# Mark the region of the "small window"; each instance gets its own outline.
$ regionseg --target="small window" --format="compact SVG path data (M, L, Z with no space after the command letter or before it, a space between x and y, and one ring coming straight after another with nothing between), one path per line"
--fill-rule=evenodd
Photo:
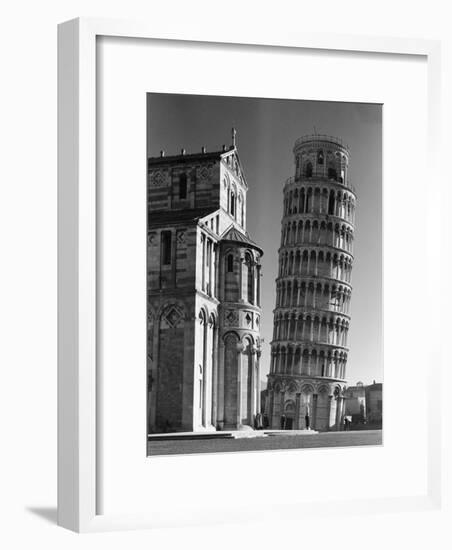
M234 218L235 216L235 197L234 193L231 193L231 198L230 213Z
M234 271L233 260L233 255L231 254L230 253L227 257L227 273L228 271L230 273Z
M186 199L187 197L187 177L185 173L184 173L180 175L179 180L179 199Z
M329 168L328 171L328 178L330 179L337 180L337 173L336 169L332 168Z
M170 231L163 231L161 234L161 249L162 265L171 265L171 238L172 236Z
M324 155L322 150L321 149L318 153L317 160L317 164L322 165L324 164Z
M308 178L312 177L313 167L311 162L307 162L309 163L306 166L306 177Z

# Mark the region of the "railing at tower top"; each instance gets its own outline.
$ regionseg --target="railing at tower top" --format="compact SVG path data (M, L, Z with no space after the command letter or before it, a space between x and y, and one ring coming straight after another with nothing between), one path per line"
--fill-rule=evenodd
M294 148L295 149L304 144L312 142L329 142L340 146L345 149L349 152L350 150L349 146L345 142L339 138L331 136L324 134L311 134L309 135L302 136L295 141Z
M351 183L349 177L347 182L344 182L341 177L334 178L326 176L326 175L313 172L312 176L306 177L308 176L302 175L296 177L292 176L286 179L284 186L285 187L294 183L299 182L314 182L323 180L324 182L325 178L328 182L336 183L352 191L356 196L356 191L354 186Z

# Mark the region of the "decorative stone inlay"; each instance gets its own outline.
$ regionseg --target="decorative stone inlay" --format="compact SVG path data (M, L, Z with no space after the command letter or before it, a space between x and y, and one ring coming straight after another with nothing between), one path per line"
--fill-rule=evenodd
M229 310L225 312L225 324L228 326L234 326L238 325L238 312L237 312L233 310Z
M167 323L170 327L175 328L182 318L182 314L181 313L176 307L172 307L169 311L165 316L165 319Z
M181 230L177 232L177 243L181 245L185 243L185 230Z
M160 186L164 184L164 177L162 172L160 171L156 171L151 174L151 180L153 185Z
M205 180L209 178L210 174L210 170L205 166L203 166L200 170L199 174L201 180Z

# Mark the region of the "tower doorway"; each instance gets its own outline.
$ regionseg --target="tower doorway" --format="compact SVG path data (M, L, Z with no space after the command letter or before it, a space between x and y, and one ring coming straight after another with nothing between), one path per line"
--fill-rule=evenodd
M290 401L286 403L284 411L285 420L283 429L287 430L291 430L294 428L295 410L295 405L293 401Z

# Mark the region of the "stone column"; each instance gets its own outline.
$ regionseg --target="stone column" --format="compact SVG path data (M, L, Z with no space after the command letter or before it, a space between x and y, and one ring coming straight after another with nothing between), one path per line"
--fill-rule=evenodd
M205 425L207 426L211 425L212 421L213 390L213 367L214 369L213 360L213 326L208 319L206 327L206 346L205 369L205 379L204 383L206 387L205 392L206 401L205 402Z
M213 261L214 265L213 274L214 272L213 289L212 294L214 297L218 297L219 293L218 294L219 280L219 276L218 271L219 273L218 264L219 255L218 252L218 244L214 243L213 246Z
M312 428L315 429L316 427L317 415L318 395L319 394L313 394L313 402L312 421Z
M274 406L274 391L272 388L268 397L268 407L267 414L269 425L270 428L274 428L273 410Z
M222 267L220 268L220 256L219 252L220 246L218 246L218 261L217 265L218 285L218 293L217 295L220 301L224 300L225 296L225 275L226 269L225 262L227 261L225 257L221 257Z
M250 425L254 428L254 420L256 413L256 381L255 358L255 350L248 350L248 364L251 371L248 376L251 376L251 394L248 398L249 418Z
M261 395L260 386L260 361L261 351L258 349L256 353L256 374L257 378L256 383L257 392L256 409L256 414L261 412Z
M224 367L224 352L225 354L223 338L219 338L219 343L218 364L217 387L217 409L216 413L217 419L217 423L220 429L223 429L224 425L224 382L225 378Z
M213 241L210 239L208 239L208 243L207 250L209 256L208 257L208 278L209 282L208 289L208 293L209 297L214 295L213 282Z
M295 429L301 429L301 412L302 414L300 401L301 399L301 395L300 393L296 393L296 400L295 421Z
M236 429L238 429L241 424L242 414L242 402L241 389L243 362L243 356L242 349L238 349L237 352L237 397L236 420ZM238 346L242 345L239 342Z
M331 414L331 404L333 397L333 395L329 395L328 397L327 412L327 429L330 430L331 418L330 420Z
M280 395L280 418L278 419L279 423L279 425L278 429L282 428L281 427L280 420L281 417L284 413L285 394L285 390L281 390Z
M202 241L202 287L202 291L205 291L205 267L206 247L206 239L204 234L203 233L201 237Z
M212 327L213 338L212 361L212 424L216 429L217 425L217 414L218 392L218 322L217 325Z
M209 372L209 364L210 362L208 356L208 321L206 320L202 326L203 334L203 374L203 393L202 424L205 428L208 424L207 422L208 416L207 412L208 406L208 390L210 373Z
M261 284L260 280L261 276L261 266L259 263L257 266L257 296L256 303L259 307L260 305L260 288Z
M342 399L339 395L335 397L336 401L336 410L335 427L336 431L340 431L341 424L340 426L341 409Z
M241 256L239 259L239 301L242 302L244 301L243 294L243 259Z

